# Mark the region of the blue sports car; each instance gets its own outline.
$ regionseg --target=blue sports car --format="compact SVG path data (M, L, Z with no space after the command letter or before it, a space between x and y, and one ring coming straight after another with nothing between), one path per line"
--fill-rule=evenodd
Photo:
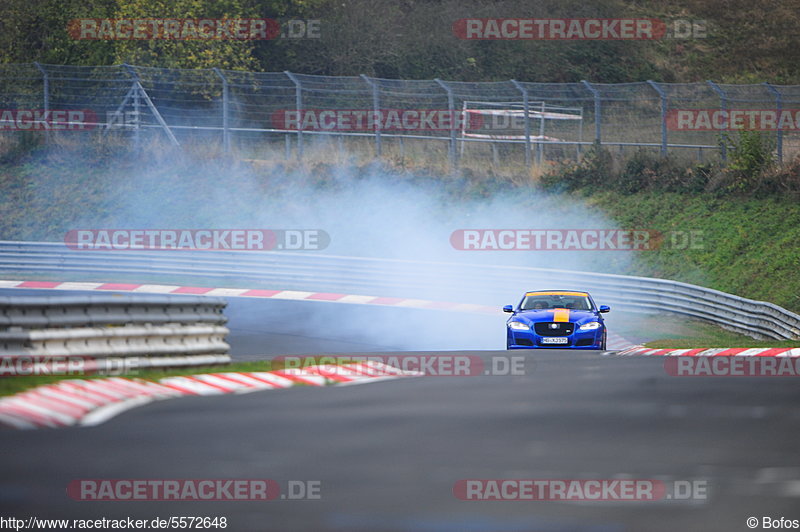
M559 290L528 291L515 310L512 305L506 305L503 310L513 315L507 320L507 349L556 348L563 348L593 350L606 350L607 331L601 314L611 311L610 307L603 305L597 307L588 292Z

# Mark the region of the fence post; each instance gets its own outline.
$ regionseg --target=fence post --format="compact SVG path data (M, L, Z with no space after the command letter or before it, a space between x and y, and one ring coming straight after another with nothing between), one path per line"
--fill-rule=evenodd
M370 78L363 74L359 75L372 90L373 104L373 109L377 119L380 115L380 105L379 90L377 85ZM376 157L380 157L382 154L382 148L381 125L382 120L376 120L374 132L375 134L375 149Z
M726 93L714 82L708 79L707 82L715 92L719 95L720 99L720 110L728 110L728 102ZM725 141L721 141L721 158L724 162L727 160L727 145Z
M230 151L231 144L230 140L228 103L229 105L229 85L227 79L218 67L214 67L213 70L219 76L223 83L222 100L222 112L223 134L223 141L224 151L229 154Z
M647 82L659 95L661 102L661 155L666 157L668 149L667 128L667 98L665 93L661 87L656 82L648 79Z
M523 102L525 122L525 164L529 169L531 166L531 144L529 106L529 95L527 90L516 80L512 79L511 81L514 85L522 94L523 98Z
M41 73L43 78L43 104L44 116L46 117L46 121L50 119L49 114L49 77L45 69L38 62L34 62L34 64ZM49 142L50 136L50 131L45 127L45 140Z
M541 166L543 158L545 130L546 102L542 101L541 106L541 110L539 128L539 139L537 145L536 162L538 166Z
M581 82L592 95L594 100L595 122L595 141L598 145L601 144L601 120L602 116L601 111L601 103L599 91L597 91L587 80L582 80Z
M298 116L297 147L297 157L299 161L303 154L304 147L302 129L302 118L301 114L303 109L302 88L301 83L294 74L288 71L284 71L284 74L295 84L296 90L296 109Z
M434 81L447 92L448 102L448 107L451 118L451 130L449 152L449 157L451 165L455 168L457 165L457 153L456 149L457 137L457 132L455 127L455 107L452 89L439 79L437 77Z
M462 124L460 130L459 160L463 158L465 153L465 148L466 144L465 140L467 128L468 117L467 106L468 106L467 101L462 101L462 110L461 108Z
M764 86L776 97L776 110L779 118L783 108L782 95L777 89L768 82L764 82ZM776 133L777 156L779 163L782 163L783 147L783 130L778 126Z
M140 113L139 108L140 106L138 85L139 79L135 72L130 65L126 64L122 65L133 79L133 84L130 93L133 100L134 114L134 145L137 150L140 145Z

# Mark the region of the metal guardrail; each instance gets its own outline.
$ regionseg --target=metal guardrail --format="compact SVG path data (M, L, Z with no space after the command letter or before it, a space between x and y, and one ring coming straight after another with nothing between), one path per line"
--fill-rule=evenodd
M77 362L68 366L85 371L139 367L185 366L226 363L230 361L229 347L225 340L228 331L223 310L226 305L225 299L190 296L144 295L140 296L107 294L82 297L0 297L0 360L5 359L10 368L19 359L53 365L53 360ZM12 370L1 374L15 374ZM112 363L111 358L119 359Z
M222 314L226 304L223 299L213 300L187 296L162 296L142 295L134 298L106 295L76 296L59 297L0 297L0 330L14 327L31 328L58 328L62 327L176 323L187 324L224 324L227 318Z
M92 280L180 282L192 279L222 287L227 282L254 281L273 289L353 293L400 297L443 298L460 302L494 304L510 302L526 289L577 287L590 291L598 300L637 312L667 312L698 319L758 338L800 339L800 315L768 302L757 301L699 286L663 279L515 266L430 262L283 252L156 250L83 251L70 249L62 243L0 241L0 272L93 274Z

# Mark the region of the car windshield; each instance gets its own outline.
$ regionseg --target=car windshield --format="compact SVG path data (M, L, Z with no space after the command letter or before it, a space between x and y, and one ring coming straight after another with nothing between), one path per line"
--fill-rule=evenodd
M592 305L587 295L570 295L551 293L546 294L527 294L524 299L521 306L521 310L529 310L546 309L563 308L575 310L592 310Z

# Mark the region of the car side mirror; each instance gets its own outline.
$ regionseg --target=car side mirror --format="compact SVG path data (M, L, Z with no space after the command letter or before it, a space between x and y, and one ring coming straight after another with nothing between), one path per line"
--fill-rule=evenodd
M503 311L507 313L512 313L513 311L513 306L511 305L506 305L503 307Z
M605 305L601 305L599 308L599 312L602 313L607 313L611 311L611 309L609 306Z

